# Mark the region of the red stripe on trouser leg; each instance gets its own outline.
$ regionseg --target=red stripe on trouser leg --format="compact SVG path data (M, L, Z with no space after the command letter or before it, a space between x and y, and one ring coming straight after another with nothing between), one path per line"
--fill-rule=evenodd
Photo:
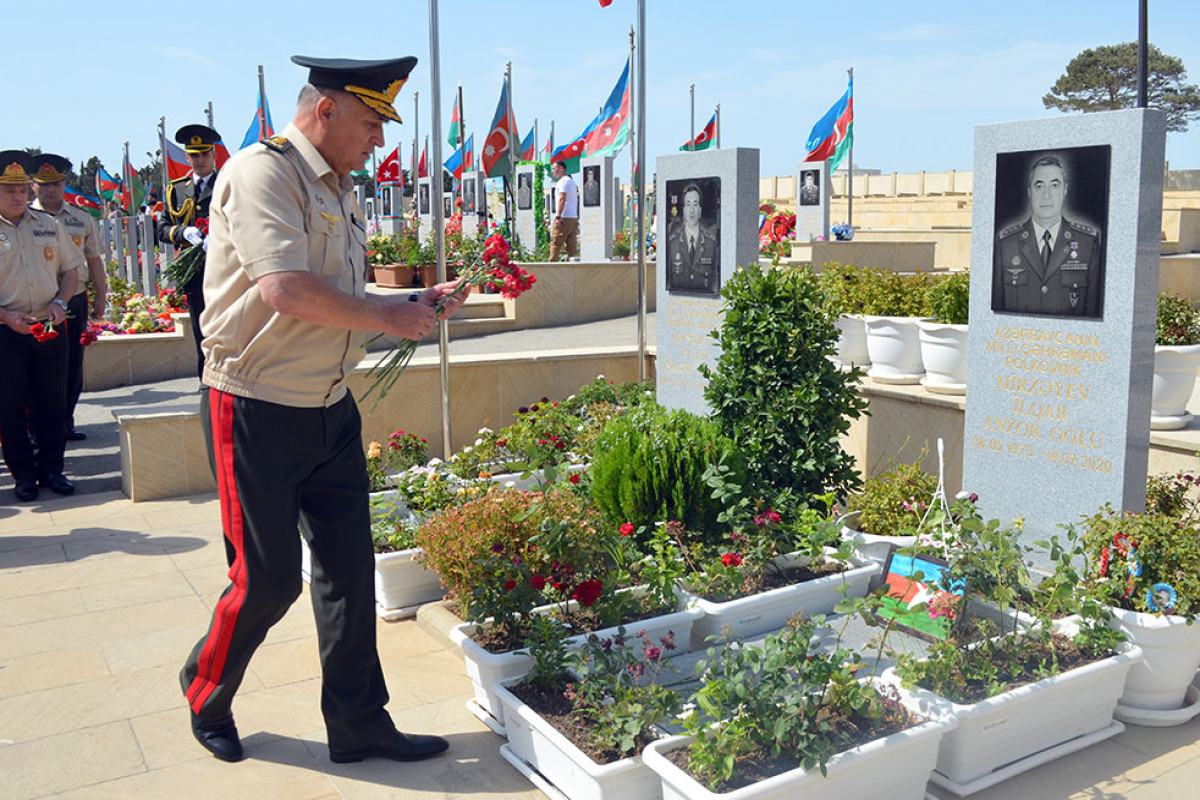
M231 587L221 598L214 613L213 622L198 660L196 676L188 687L186 694L192 711L198 714L206 701L219 684L223 673L231 641L246 593L246 566L244 550L242 507L239 500L234 468L233 417L233 396L210 388L210 409L218 486L224 534L234 548L235 556L229 571Z

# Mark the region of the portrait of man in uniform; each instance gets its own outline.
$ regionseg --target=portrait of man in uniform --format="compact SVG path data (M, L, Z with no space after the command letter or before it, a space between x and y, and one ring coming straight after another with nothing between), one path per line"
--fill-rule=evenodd
M1040 152L1001 153L997 157L992 310L996 312L1069 317L1102 318L1105 268L1102 226L1107 219L1111 148L1104 145Z
M524 172L517 175L517 206L518 210L530 210L532 207L532 173Z
M717 296L720 291L720 177L666 181L668 223L666 245L666 290L671 293L684 293Z
M443 204L444 216L447 220L453 214L453 196L450 192L443 195Z
M600 167L597 165L583 167L583 205L586 207L597 207L601 205L600 179Z
M423 216L427 216L431 213L430 208L430 201L429 186L428 182L421 182L418 190L419 198L419 214Z
M466 180L463 184L463 208L464 214L475 214L477 209L476 192L476 180L473 174L470 179Z
M815 206L820 204L820 196L819 173L817 170L802 170L800 174L801 178L800 197L799 202L801 206Z

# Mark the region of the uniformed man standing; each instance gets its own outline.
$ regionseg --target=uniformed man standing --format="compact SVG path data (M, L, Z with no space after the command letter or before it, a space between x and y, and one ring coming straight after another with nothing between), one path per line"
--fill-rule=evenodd
M1030 205L1030 218L1000 231L995 242L992 303L992 311L1064 316L1101 317L1103 293L1103 266L1100 231L1090 225L1064 218L1063 207L1068 188L1066 171L1059 157L1048 155L1036 159L1028 174L1026 189Z
M170 182L166 188L163 215L157 229L158 240L182 248L202 245L205 236L197 225L197 220L208 220L209 208L217 176L215 145L222 139L216 130L203 125L192 124L181 127L175 134L175 140L184 147L186 158L191 169L190 174ZM182 287L186 296L198 358L198 375L202 376L204 363L201 343L203 336L200 320L205 304L203 289L204 268Z
M667 249L668 270L666 280L668 290L712 294L719 292L718 242L715 230L701 223L702 211L701 194L698 185L689 183L684 189L682 207L682 219L673 222L668 232Z
M212 201L204 292L209 303L203 315L205 364L201 414L218 484L231 583L218 602L209 631L197 644L180 674L196 739L219 759L237 762L244 754L230 708L253 651L301 592L299 527L313 555L311 590L322 664L322 707L332 761L349 762L374 757L411 761L436 755L448 747L442 737L400 734L384 708L388 698L377 650L367 472L359 412L345 382L362 356L365 330L418 340L436 323L435 303L451 294L457 284L440 284L406 296L366 296L366 233L350 177L384 141L383 122L400 119L392 104L417 59L369 61L296 58L293 62L311 68L293 122L279 136L239 151L226 165ZM456 311L466 295L446 300L443 317Z
M33 159L21 150L0 151L0 324L0 364L4 365L0 385L0 435L3 457L15 483L16 499L25 503L37 499L39 484L65 496L74 492L74 485L64 476L64 419L67 347L64 335L56 335L66 318L68 302L74 295L82 256L56 217L28 209ZM28 435L31 424L39 443L36 453Z
M90 318L102 320L105 312L107 289L104 265L100 253L100 238L94 221L88 213L73 205L64 202L65 180L72 163L61 155L43 154L34 157L33 187L36 197L32 207L58 218L74 245L83 252L86 264L79 269L76 292L69 302L66 330L67 357L66 410L66 438L70 441L85 440L87 435L75 428L74 413L83 387L83 364L85 347L80 340L89 322L88 280L95 294L90 310Z

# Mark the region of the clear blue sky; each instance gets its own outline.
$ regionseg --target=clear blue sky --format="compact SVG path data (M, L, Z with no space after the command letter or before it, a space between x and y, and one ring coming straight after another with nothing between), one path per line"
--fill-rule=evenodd
M696 84L696 129L722 104L722 146L758 147L763 175L792 174L811 126L844 91L847 67L855 69L855 165L893 171L972 169L974 125L1059 115L1043 108L1040 99L1079 50L1137 39L1137 0L892 3L876 0L830 4L647 0L648 157L674 152L689 136L689 84ZM289 120L306 71L289 63L291 54L371 58L413 54L421 61L397 102L406 124L386 126L389 151L400 138L407 165L414 91L420 92L420 132L430 132L428 2L419 0L371 4L296 2L284 5L249 2L103 4L62 0L52 7L20 2L5 14L6 41L0 48L0 95L5 98L0 148L35 146L80 160L98 154L110 169L119 166L122 142L129 139L135 166L157 147L156 124L165 115L169 135L186 122L204 122L204 106L212 100L216 125L231 148L239 144L254 112L257 64L264 64L268 97L277 129ZM628 51L628 32L636 17L636 0L616 0L606 10L595 0L440 0L443 128L448 122L455 85L463 84L467 125L480 143L495 109L506 61L513 61L515 113L523 134L537 116L543 138L553 118L559 144L582 131L617 80ZM1200 14L1196 0L1150 0L1150 41L1184 61L1191 82L1200 84ZM1200 169L1200 123L1191 132L1168 135L1167 153L1172 169ZM628 175L627 150L618 159L618 174Z

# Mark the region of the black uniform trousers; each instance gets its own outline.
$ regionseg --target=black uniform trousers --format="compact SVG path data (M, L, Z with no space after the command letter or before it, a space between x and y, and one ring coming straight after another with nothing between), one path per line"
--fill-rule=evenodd
M74 430L74 413L83 388L83 372L84 346L81 342L81 338L88 325L88 313L89 307L87 290L77 293L68 303L69 314L66 325L67 353L66 399L65 420L67 431Z
M371 744L394 727L384 708L388 697L377 651L374 605L374 560L370 529L366 461L361 442L361 417L351 396L328 408L296 408L232 395L208 387L202 394L201 412L209 453L217 478L230 582L217 604L208 634L196 644L180 675L190 709L203 720L215 722L227 716L253 652L301 592L300 529L312 549L311 597L316 622L323 679L321 703L331 749L354 749Z
M204 358L201 343L203 337L200 322L200 316L205 307L203 291L203 268L197 274L182 287L187 298L190 321L197 353L197 369L199 378L203 383Z
M16 482L62 474L64 465L65 430L63 425L66 393L66 369L67 347L65 327L59 325L59 337L39 343L31 334L21 334L4 325L0 325L0 437L4 461ZM28 435L31 426L37 438L38 446L36 451Z

